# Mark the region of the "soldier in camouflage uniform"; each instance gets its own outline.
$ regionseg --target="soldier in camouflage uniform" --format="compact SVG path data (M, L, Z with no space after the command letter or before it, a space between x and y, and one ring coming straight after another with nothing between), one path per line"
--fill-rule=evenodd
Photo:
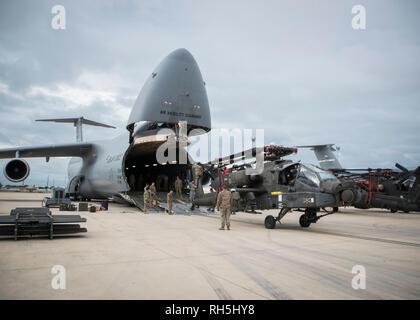
M198 188L200 180L203 175L203 169L200 164L199 162L198 164L194 164L192 167L194 175L194 183L197 188Z
M189 184L190 194L189 192L190 200L190 201L192 205L190 209L193 210L195 209L194 201L196 189L196 185L194 183L190 182Z
M177 196L180 199L182 199L182 188L183 184L181 179L177 175L175 182L175 188Z
M217 210L221 210L221 227L218 229L223 231L226 223L227 229L228 230L230 230L230 212L232 201L232 195L225 185L224 185L222 190L219 194L217 200L217 205L216 203Z
M153 181L150 187L151 203L151 204L153 207L157 205L159 203L156 189L155 185L155 181L154 183Z
M173 214L172 210L173 200L173 190L170 190L168 194L167 195L168 212L168 214L172 215Z
M146 185L144 189L144 212L146 215L147 211L147 207L151 206L150 205L150 194L149 185Z

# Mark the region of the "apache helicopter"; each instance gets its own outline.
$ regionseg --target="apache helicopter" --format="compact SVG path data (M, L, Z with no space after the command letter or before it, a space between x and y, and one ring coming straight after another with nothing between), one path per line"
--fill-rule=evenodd
M304 208L305 213L301 217L299 222L302 227L307 227L322 217L337 212L336 208L343 204L350 205L357 195L357 184L352 181L341 182L330 171L322 169L310 164L305 164L282 159L282 157L296 152L296 149L279 146L266 146L258 151L256 148L222 158L204 165L207 175L212 178L211 186L218 191L208 193L199 198L194 200L194 205L202 205L214 208L220 187L224 185L228 187L232 193L232 212L243 211L250 213L259 213L255 210L281 209L277 218L270 215L265 218L265 228L274 228L276 221L280 221L291 209L299 209ZM263 153L264 166L260 173L253 172L249 175L246 169L251 167L252 163L235 164L245 159L245 155L250 152L255 156L259 152ZM317 216L317 212L322 209L326 214Z
M300 146L295 148L309 148L313 150L317 158L320 167L333 173L341 181L348 180L352 180L357 183L360 189L360 195L352 201L354 207L360 209L377 208L388 209L393 213L400 211L407 213L411 211L420 211L420 187L418 183L420 171L420 166L415 170L409 170L403 166L397 163L395 165L400 171L393 169L373 169L369 168L365 169L344 169L332 151L340 148L334 149L333 144Z
M358 184L360 191L360 195L353 200L353 206L360 209L377 208L388 209L393 213L400 211L407 213L411 211L420 211L420 166L415 170L409 170L397 163L396 167L402 171L398 172L388 169L351 169L346 172L341 172L337 171L333 173L339 178L342 177L353 180Z

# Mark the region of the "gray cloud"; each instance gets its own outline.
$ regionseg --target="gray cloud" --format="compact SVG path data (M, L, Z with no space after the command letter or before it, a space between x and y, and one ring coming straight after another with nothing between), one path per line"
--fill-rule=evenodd
M420 159L419 132L420 72L419 1L363 1L367 11L367 30L355 31L351 27L353 1L301 1L88 1L60 1L66 7L67 29L58 31L51 28L51 9L56 1L2 1L0 7L0 147L56 143L74 141L74 128L70 125L35 123L34 119L46 117L83 116L118 126L118 130L85 127L85 139L98 139L123 132L129 111L145 79L160 60L171 51L180 47L188 48L198 61L207 85L214 127L265 128L266 142L286 145L335 143L341 146L340 159L346 167L392 167L396 161L411 167L419 165ZM47 175L63 184L67 159L55 159L46 165L45 160L30 160L32 170L28 183L45 183ZM310 151L301 151L293 158L313 162L315 158ZM1 183L8 182L1 176Z

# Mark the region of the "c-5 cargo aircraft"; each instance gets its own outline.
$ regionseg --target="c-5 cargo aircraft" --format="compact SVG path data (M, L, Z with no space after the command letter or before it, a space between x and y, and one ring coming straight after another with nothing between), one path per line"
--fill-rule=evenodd
M0 149L0 158L14 158L4 166L4 173L7 179L13 182L23 181L29 174L30 169L28 163L22 158L37 157L45 157L47 161L52 157L72 157L68 166L68 178L67 193L76 198L94 198L123 197L130 191L142 191L146 183L156 181L158 190L166 191L178 175L185 179L189 173L188 164L175 161L159 164L156 160L156 153L159 147L170 139L178 139L170 134L162 134L160 129L166 128L176 130L181 123L186 123L187 135L191 130L199 128L206 132L211 131L211 120L208 100L204 82L198 66L190 52L185 49L177 49L168 55L148 77L135 102L127 123L127 132L110 140L53 145ZM175 143L175 148L179 155L187 153L180 143Z

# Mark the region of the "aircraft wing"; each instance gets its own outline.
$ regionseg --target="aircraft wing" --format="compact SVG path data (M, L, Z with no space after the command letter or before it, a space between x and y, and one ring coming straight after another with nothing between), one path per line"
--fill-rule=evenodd
M14 148L0 149L0 159L22 157L20 158L41 157L82 157L89 153L93 149L93 144L89 143L81 142L79 143L75 143L54 145L50 145L29 147L18 147Z

